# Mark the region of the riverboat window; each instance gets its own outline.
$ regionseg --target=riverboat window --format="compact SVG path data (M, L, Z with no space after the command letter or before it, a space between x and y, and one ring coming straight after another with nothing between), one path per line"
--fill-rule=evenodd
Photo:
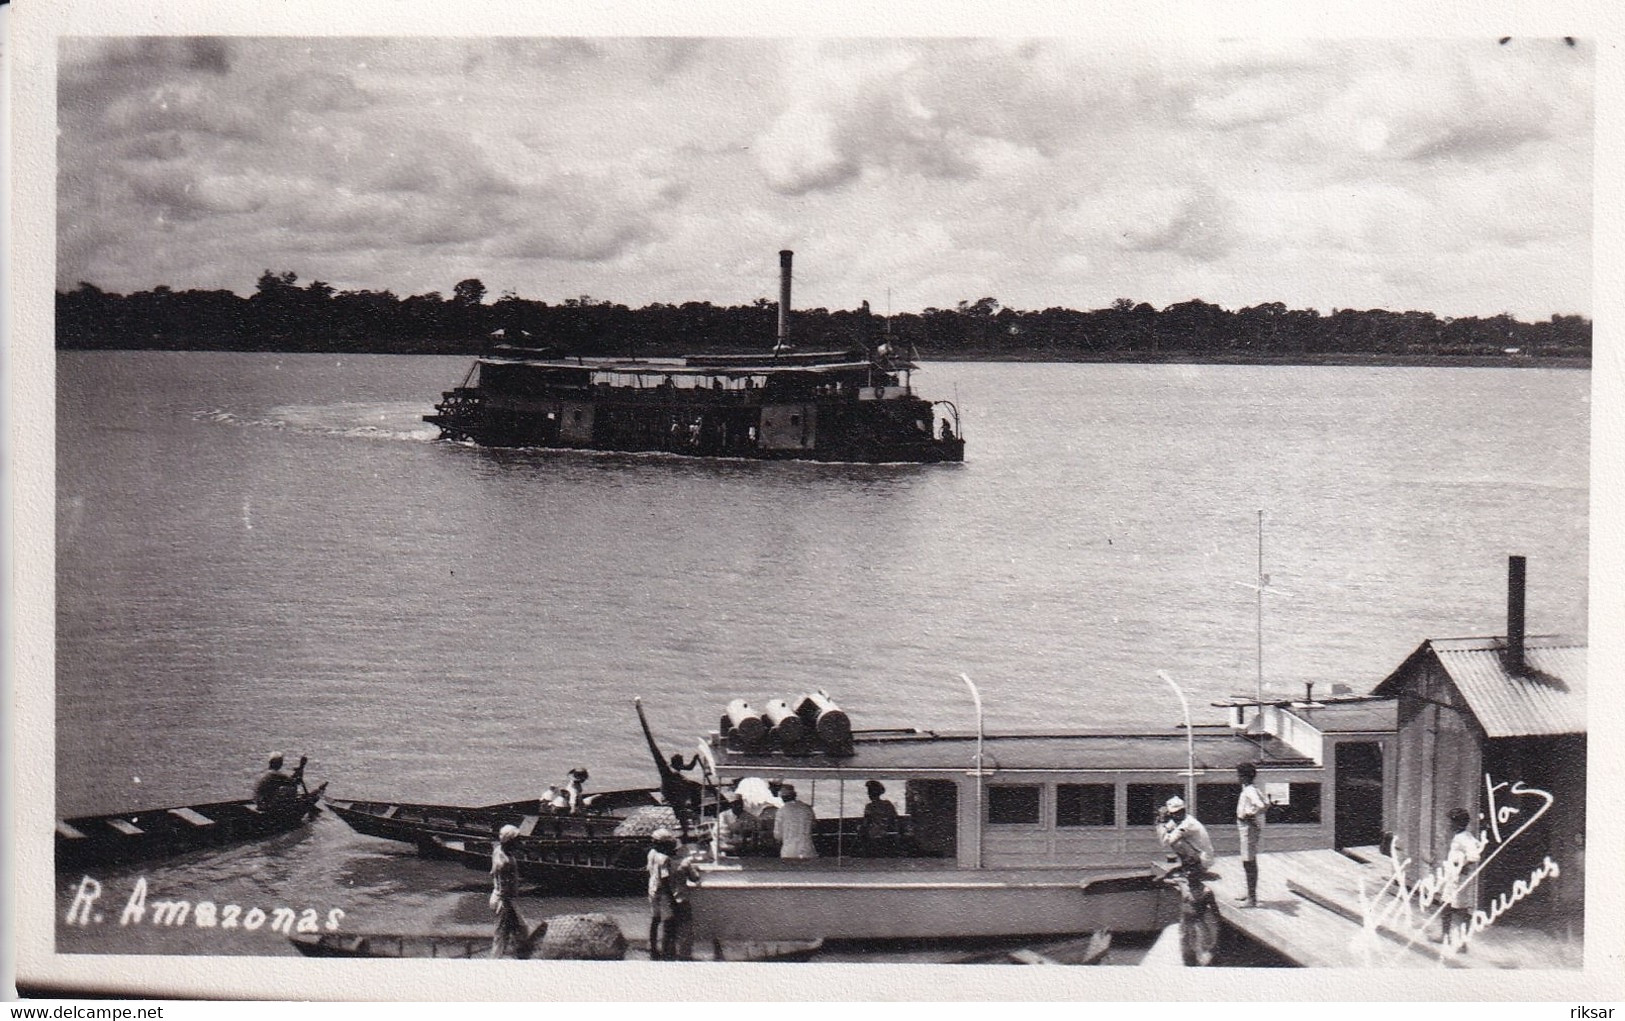
M1185 789L1183 784L1168 784L1130 783L1127 788L1127 823L1131 826L1149 826L1155 824L1157 810L1163 806L1169 798L1176 796L1184 797Z
M1321 820L1321 786L1317 781L1280 784L1272 783L1265 786L1266 796L1272 800L1266 816L1267 823L1295 823L1318 824ZM1211 825L1235 822L1234 809L1240 793L1239 784L1204 783L1199 785L1197 817L1205 824Z
M1063 783L1056 786L1056 827L1115 826L1115 784L1069 784Z
M1234 810L1240 795L1240 784L1204 783L1198 785L1197 810L1197 818L1205 824L1210 825L1235 822Z
M1288 796L1284 803L1279 797L1272 797L1266 818L1268 823L1298 823L1317 824L1321 822L1321 784L1317 782L1294 783L1286 784L1288 791Z
M1037 785L990 785L987 790L987 822L991 825L1037 825L1040 821L1041 788Z
M952 858L957 852L958 784L951 780L924 780L910 779L905 782L905 798L908 814L906 835L907 855L913 857Z

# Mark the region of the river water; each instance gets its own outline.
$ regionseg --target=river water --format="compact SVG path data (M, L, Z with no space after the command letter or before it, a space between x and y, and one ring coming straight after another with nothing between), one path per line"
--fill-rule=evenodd
M1270 691L1370 689L1424 639L1504 633L1506 556L1527 556L1529 633L1586 634L1589 372L1529 369L931 363L914 378L921 394L958 402L968 446L964 465L858 466L485 449L441 443L419 417L468 370L467 360L430 357L72 352L57 355L56 813L63 816L245 797L271 749L310 756L308 776L341 797L476 804L534 796L576 764L592 770L591 790L649 784L654 777L631 704L640 695L668 749L689 748L734 696L761 702L824 687L861 727L971 728L975 717L960 672L979 683L990 729L1172 725L1180 710L1155 671L1180 679L1204 719L1207 701L1254 690L1258 675L1259 510L1264 511L1263 675ZM358 835L327 814L302 833L102 876L105 925L63 925L79 876L58 876L57 948L60 952L291 954L277 933L117 926L116 913L141 878L153 896L344 913L345 930L479 931L488 924L484 876ZM556 914L561 902L537 901L528 915Z

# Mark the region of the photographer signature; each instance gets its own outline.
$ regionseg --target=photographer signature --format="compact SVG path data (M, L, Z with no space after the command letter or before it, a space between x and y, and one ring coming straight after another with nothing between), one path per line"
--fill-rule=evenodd
M1476 862L1454 854L1410 883L1413 862L1394 849L1392 874L1374 896L1367 898L1362 884L1359 896L1362 919L1361 943L1368 949L1377 945L1377 929L1385 927L1406 937L1409 942L1426 942L1428 929L1448 904L1449 892L1473 882L1500 853L1510 846L1551 808L1556 799L1550 792L1525 785L1522 781L1498 782L1485 773L1485 796L1491 811L1479 817L1485 827L1476 838ZM1509 889L1498 893L1485 908L1475 908L1465 926L1443 934L1446 949L1456 950L1494 925L1511 907L1532 894L1545 879L1561 875L1560 865L1548 855L1527 876L1513 881Z

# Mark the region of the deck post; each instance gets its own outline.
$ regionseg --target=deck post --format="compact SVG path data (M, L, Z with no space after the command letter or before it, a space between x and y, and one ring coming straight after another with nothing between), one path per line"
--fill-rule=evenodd
M961 677L971 692L976 714L976 727L977 739L974 775L975 780L976 806L974 828L973 859L971 866L979 869L983 867L983 858L982 847L983 841L984 753L983 748L985 739L983 709L978 689L967 674L961 673Z
M1173 689L1181 702L1187 739L1186 801L1193 818L1196 812L1196 791L1194 763L1194 734L1191 723L1188 701L1184 692L1166 671L1159 670L1157 675Z

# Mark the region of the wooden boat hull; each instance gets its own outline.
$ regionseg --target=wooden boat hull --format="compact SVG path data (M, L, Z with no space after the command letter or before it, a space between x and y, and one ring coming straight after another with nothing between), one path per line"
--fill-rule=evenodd
M122 865L153 860L208 848L216 848L265 838L298 828L317 812L326 783L279 810L260 811L252 799L59 820L55 838L56 870Z
M1178 894L1146 871L1084 872L1074 869L1030 869L849 871L814 867L745 872L708 867L691 895L696 941L819 938L829 941L879 941L1069 936L1097 931L1142 932L1158 930L1178 919Z
M535 884L548 894L575 893L621 896L644 896L647 890L645 866L650 845L647 837L621 837L562 839L519 839L513 842L512 850L521 879ZM489 869L492 841L463 837L435 837L437 856L453 858L474 869Z
M606 792L592 796L589 811L572 815L546 813L537 799L473 807L325 798L325 806L358 833L413 844L426 853L435 853L434 836L492 838L505 825L517 825L524 834L558 839L611 836L634 809L659 805L655 790L638 789Z
M302 955L318 958L345 958L486 959L490 957L492 938L488 936L392 934L386 933L326 933L290 936L290 941ZM814 957L824 944L820 939L768 942L729 942L696 949L696 958L735 962L804 961ZM648 949L645 944L628 947L627 959L648 959Z

